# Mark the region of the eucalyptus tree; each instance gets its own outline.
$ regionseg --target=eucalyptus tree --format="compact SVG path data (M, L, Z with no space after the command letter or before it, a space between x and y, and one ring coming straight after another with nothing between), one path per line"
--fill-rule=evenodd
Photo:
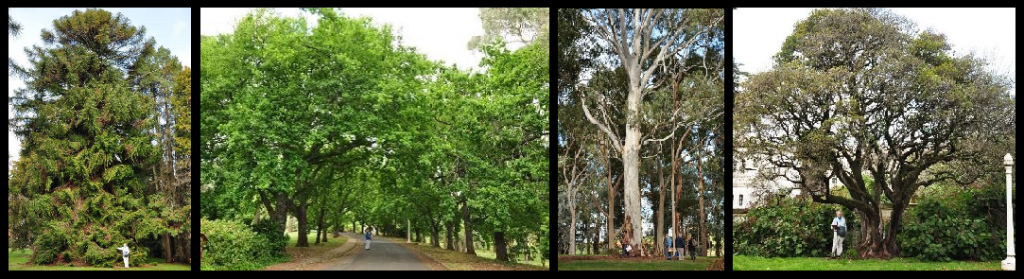
M594 117L587 104L587 96L580 99L588 120L599 128L607 137L614 150L620 153L624 166L624 180L625 210L628 217L637 221L632 224L632 231L641 232L639 177L640 149L643 144L665 140L651 137L654 133L645 134L641 131L644 97L664 81L654 79L654 72L663 66L666 58L676 56L694 46L697 41L709 39L708 32L723 19L723 10L631 9L597 9L584 11L584 17L591 26L600 42L610 49L624 69L629 79L627 86L628 92L625 105L625 133L615 130L600 116ZM631 243L640 243L643 233L634 233ZM597 95L596 101L600 104L607 102Z

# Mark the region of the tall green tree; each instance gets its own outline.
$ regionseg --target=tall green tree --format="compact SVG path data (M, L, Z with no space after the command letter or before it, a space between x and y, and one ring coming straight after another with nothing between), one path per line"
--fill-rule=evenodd
M969 184L982 173L999 170L999 157L984 156L984 146L1013 138L1003 133L1012 130L1013 120L1000 113L1013 112L1013 99L1007 92L1012 85L1006 78L986 69L984 61L971 55L954 55L944 36L931 30L917 31L910 21L887 10L875 9L816 10L798 23L778 54L772 70L751 76L736 97L737 135L744 135L738 143L776 167L794 170L796 175L775 174L792 181L817 202L839 204L859 213L867 232L858 246L863 257L892 257L900 255L899 243L895 241L900 233L902 217L916 191L941 181ZM886 199L892 203L891 222L883 228L881 204ZM829 186L829 179L836 179L849 191L849 197L837 196ZM874 181L874 187L868 187L869 179ZM973 173L966 169L981 170Z
M307 246L308 208L312 195L320 185L315 184L328 168L344 168L365 162L383 160L381 154L401 134L392 134L399 126L390 125L390 114L409 101L422 85L418 77L430 68L423 56L397 44L389 28L372 26L367 18L351 18L339 15L332 9L314 9L321 16L315 28L308 28L302 18L282 18L266 10L259 10L242 19L233 34L205 39L202 49L204 57L201 67L212 71L203 77L202 109L210 111L210 116L203 114L204 127L218 127L202 133L204 148L214 151L203 154L203 164L213 164L211 177L217 187L226 187L228 192L237 193L235 202L245 202L254 196L282 228L289 211L298 219L299 234L298 247Z
M150 179L151 167L160 159L161 151L152 144L153 134L146 130L156 121L150 113L154 105L152 100L133 90L130 73L154 53L154 40L145 38L145 28L132 26L123 15L96 9L79 10L53 21L53 29L43 30L41 36L44 45L28 48L29 66L13 65L13 72L26 80L26 87L17 90L9 102L15 113L9 120L12 129L22 142L21 158L9 183L10 214L16 221L11 229L30 238L34 263L80 262L109 267L119 259L116 247L128 242L132 249L133 265L146 260L149 249L138 245L168 231L167 221L159 214L161 205L146 186Z
M693 49L699 41L713 39L707 34L722 21L723 10L633 9L595 9L583 11L584 18L589 24L599 41L605 44L623 68L629 79L625 104L614 104L624 108L625 129L621 132L600 113L596 118L588 106L587 99L592 97L591 104L607 105L606 97L595 91L581 97L581 104L588 120L603 132L613 150L619 153L624 166L624 195L626 216L632 220L632 238L629 243L640 243L642 236L640 194L640 153L642 145L665 140L665 138L654 138L655 132L642 132L645 97L665 79L655 79L656 71L663 67L667 59L681 55L684 50ZM671 121L671 126L675 126L675 121Z

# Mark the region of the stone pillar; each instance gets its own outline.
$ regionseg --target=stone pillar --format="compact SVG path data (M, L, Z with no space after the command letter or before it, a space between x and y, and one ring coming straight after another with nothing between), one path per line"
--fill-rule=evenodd
M1008 270L1012 271L1015 270L1014 232L1012 205L1012 171L1013 161L1012 157L1009 153L1004 156L1004 163L1006 171L1007 189L1006 195L1007 213L1007 257L1001 264L1003 270Z

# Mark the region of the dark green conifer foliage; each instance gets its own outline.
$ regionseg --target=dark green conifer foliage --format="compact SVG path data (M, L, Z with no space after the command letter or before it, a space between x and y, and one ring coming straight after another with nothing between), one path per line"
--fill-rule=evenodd
M28 48L29 65L12 65L11 71L25 80L27 87L16 90L16 96L8 99L15 111L8 124L22 142L22 150L9 184L9 220L19 220L8 224L14 235L13 246L33 248L34 263L81 262L101 266L111 266L121 259L116 247L126 242L131 248L132 266L147 260L148 249L139 244L145 241L153 241L168 230L167 221L160 213L161 199L156 191L146 187L153 166L161 157L152 133L146 130L154 125L153 100L142 95L130 82L139 64L153 53L155 41L145 36L145 28L132 26L128 18L102 10L90 9L55 19L53 29L44 30L41 35L45 45Z

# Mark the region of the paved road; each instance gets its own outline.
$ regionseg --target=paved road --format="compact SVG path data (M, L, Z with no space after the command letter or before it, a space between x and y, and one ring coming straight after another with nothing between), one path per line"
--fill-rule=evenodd
M358 242L358 246L352 249L356 250L354 254L346 258L337 264L328 268L330 270L430 270L430 266L415 256L415 254L399 244L394 243L382 238L374 238L371 243L370 250L364 250L364 236L353 234L347 234L351 241Z

